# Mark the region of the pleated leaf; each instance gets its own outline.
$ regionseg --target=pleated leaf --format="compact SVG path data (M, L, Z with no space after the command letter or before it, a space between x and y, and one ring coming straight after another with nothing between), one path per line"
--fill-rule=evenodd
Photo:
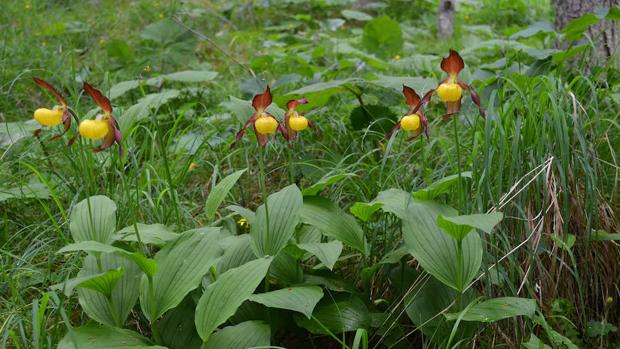
M342 251L343 246L341 242L337 240L335 240L325 243L302 243L297 245L299 248L311 253L319 259L328 269L332 270L334 265L338 259Z
M116 283L122 276L124 272L123 268L118 268L90 275L84 275L73 278L61 283L51 286L51 289L56 290L60 290L64 292L65 296L69 297L75 288L80 287L91 289L109 296Z
M355 218L345 212L334 203L324 198L312 196L304 197L303 207L301 211L301 219L303 223L316 227L325 235L341 241L347 245L365 254L367 253L366 241L363 235L363 231L356 221Z
M323 292L321 288L316 286L295 286L274 291L258 294L251 295L248 299L254 302L262 304L268 307L284 309L299 312L306 316L309 320L316 305L321 299L323 296Z
M154 260L150 259L139 253L126 251L126 250L110 245L105 244L95 241L83 241L71 244L70 244L60 249L57 253L65 253L77 251L105 253L113 253L132 261L137 265L148 275L153 275L157 268L157 264Z
M235 172L227 176L220 181L210 192L206 201L205 208L205 212L208 219L213 219L217 209L226 197L232 188L237 182L240 177L247 169L243 169Z
M147 339L135 332L128 330L102 325L89 324L80 327L74 328L62 339L58 345L57 349L135 349L139 348L162 349L166 349L163 347L150 345Z
M438 196L449 192L453 186L457 185L459 180L458 174L454 174L443 178L433 183L426 188L417 191L413 193L414 197L421 200L432 200ZM471 179L473 173L469 172L461 172L461 180Z
M147 277L142 278L140 294L140 303L145 316L153 322L168 310L178 305L188 293L198 287L203 276L208 273L209 269L217 263L223 252L220 242L225 236L221 234L219 228L209 228L182 233L180 237L168 244L156 254L155 259L159 267L152 278L152 288Z
M196 315L195 322L198 333L204 342L208 341L212 333L223 323L234 314L238 307L249 297L264 278L272 261L272 257L256 259L236 268L231 269L224 273L213 283L208 286L200 299L196 308Z
M440 214L437 218L437 224L446 232L457 240L463 240L467 234L473 230L474 228L479 229L487 233L491 233L492 229L502 220L503 214L499 212L487 214L478 214L455 216L449 216L445 217Z
M105 196L92 196L83 200L76 204L71 213L70 222L70 230L73 238L76 242L91 240L109 244L116 229L116 205L112 200Z
M203 345L202 349L244 349L256 347L268 347L270 344L271 330L269 325L262 321L246 321L233 326L229 326L215 332L208 341Z
M219 261L216 269L219 274L223 273L228 270L242 265L256 258L250 244L250 238L248 234L242 234L244 235L233 236L229 238L230 240L229 244L225 247L225 251L222 257Z
M501 297L488 300L474 305L470 308L465 310L465 314L461 318L462 321L493 322L508 318L519 316L533 316L536 310L536 302L534 299L514 297ZM462 313L448 313L444 316L449 320L456 320Z
M136 303L139 293L140 280L143 274L135 263L114 254L102 254L100 258L101 265L104 270L108 269L123 268L125 272L113 288L109 300L104 294L90 289L82 288L78 288L78 300L85 313L94 320L102 324L119 327L123 326L129 314ZM94 256L90 255L84 259L84 264L77 276L83 276L94 275L98 273L99 268Z
M360 328L369 328L371 321L371 317L366 305L358 298L353 296L351 297L340 297L335 300L326 298L316 308L311 319L304 317L296 317L297 324L315 334L327 334L326 328L333 333L338 333L354 331Z
M447 206L441 205L432 201L424 201L416 199L412 199L407 207L408 212L403 218L403 231L405 244L409 251L425 270L442 282L458 291L462 291L473 279L477 274L481 264L483 251L480 237L476 231L469 233L462 241L462 263L459 269L457 241L447 234L437 225L436 220L439 215L448 216L454 216L457 211Z
M293 184L284 188L280 191L271 195L267 199L267 206L262 205L257 209L254 220L250 224L250 234L252 247L257 257L270 256L275 256L280 250L286 246L295 233L295 229L299 222L299 215L303 202L302 195L297 186Z
M152 244L158 246L163 246L169 241L176 239L179 235L162 224L150 224L136 223L136 225L130 225L120 230L114 234L113 239L116 241L135 242L139 241L136 235L136 226L141 240L145 244Z

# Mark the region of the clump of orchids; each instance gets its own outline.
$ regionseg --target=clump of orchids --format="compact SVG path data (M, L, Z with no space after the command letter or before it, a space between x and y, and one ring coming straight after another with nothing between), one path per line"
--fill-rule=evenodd
M90 96L101 109L102 113L98 114L95 118L82 121L79 125L77 135L71 138L69 145L73 144L76 138L80 136L93 140L103 140L100 145L92 150L98 152L105 150L117 142L119 149L119 153L122 157L122 136L117 122L113 115L113 110L109 99L96 89L86 82L83 82L83 90ZM52 93L56 98L59 104L50 109L46 108L40 108L34 111L34 118L42 127L34 131L34 136L38 136L44 127L56 127L62 123L65 129L59 134L51 138L53 140L59 138L67 132L71 126L71 111L65 99L55 87L44 80L34 77L35 83Z
M459 74L464 68L464 61L457 51L451 49L449 53L448 57L442 59L440 66L442 70L448 74L448 77L440 82L437 87L427 92L421 100L419 96L413 89L407 86L403 86L403 93L410 110L384 138L389 139L397 130L402 129L409 132L410 136L408 140L414 139L424 131L428 141L430 133L428 126L428 121L423 111L424 105L428 103L435 93L443 101L446 107L446 112L443 116L443 120L449 120L452 116L460 111L463 91L469 91L470 97L479 110L479 114L484 118L485 112L481 105L479 96L470 86L457 78Z
M282 136L289 142L295 141L297 133L303 131L309 127L316 130L314 123L301 113L296 110L299 105L309 103L306 98L291 100L287 101L287 111L284 117L284 125L280 122L270 113L265 110L272 104L272 94L268 85L266 89L263 93L254 96L252 103L255 113L248 119L237 133L234 141L231 145L231 148L236 146L237 142L241 139L250 125L252 125L256 135L257 140L260 146L264 146L268 143L269 137L279 131Z

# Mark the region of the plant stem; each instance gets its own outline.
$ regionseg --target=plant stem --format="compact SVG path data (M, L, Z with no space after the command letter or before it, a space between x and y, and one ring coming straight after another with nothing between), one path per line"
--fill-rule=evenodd
M459 142L458 123L458 116L453 116L453 122L455 142L456 147L457 159L458 180L457 184L458 192L458 197L459 209L462 205L462 178L461 171L462 173L461 163L460 146Z

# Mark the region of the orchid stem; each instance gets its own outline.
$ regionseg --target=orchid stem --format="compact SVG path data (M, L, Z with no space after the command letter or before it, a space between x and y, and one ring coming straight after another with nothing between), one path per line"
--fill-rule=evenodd
M457 184L458 190L458 197L459 209L462 205L462 174L460 148L459 140L458 125L458 116L453 116L453 123L455 140L457 160L458 180Z

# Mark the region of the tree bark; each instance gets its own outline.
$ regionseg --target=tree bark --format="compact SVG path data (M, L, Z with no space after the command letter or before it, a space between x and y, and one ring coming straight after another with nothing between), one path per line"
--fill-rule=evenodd
M593 58L599 63L607 60L612 57L615 53L619 43L618 30L618 23L608 20L603 20L589 27L586 33L589 38L584 39L580 42L585 43L591 41L595 45L595 49L592 53ZM596 8L605 7L609 7L620 4L620 0L551 0L555 11L555 26L557 30L564 28L571 20L593 12ZM617 64L620 60L616 56L615 63ZM565 47L565 43L560 45Z
M438 11L437 21L438 27L438 36L441 38L448 38L452 36L454 32L454 20L456 0L440 0Z

